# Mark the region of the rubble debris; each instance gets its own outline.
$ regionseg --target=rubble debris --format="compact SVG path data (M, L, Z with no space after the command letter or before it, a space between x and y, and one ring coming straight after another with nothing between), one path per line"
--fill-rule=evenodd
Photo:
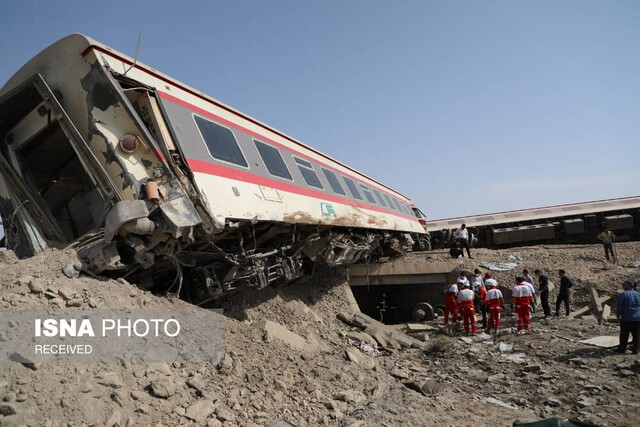
M593 310L593 306L590 304L582 308L572 312L570 312L569 317L570 318L578 318L585 314L589 313ZM605 297L600 297L598 298L598 302L599 304L603 304L611 300L612 298L611 296L607 296Z
M587 339L579 341L579 343L584 344L591 345L604 348L609 348L618 347L620 343L619 338L619 334L613 334L609 335L606 335L594 337ZM633 337L630 337L629 342L633 342Z
M363 366L368 369L373 369L375 366L375 361L368 356L363 354L357 349L353 347L350 347L345 350L345 354L346 358L352 362L357 364Z
M395 349L406 348L421 348L425 343L401 332L394 330L386 325L360 312L349 316L344 313L338 313L337 318L347 324L361 329L370 336L383 348L391 348Z
M498 349L501 353L506 352L511 352L513 348L513 344L508 344L503 342L499 342L497 346Z
M485 402L493 404L509 409L517 410L518 408L514 406L508 404L498 399L490 397L484 397L483 399Z
M151 382L150 387L151 394L156 397L166 399L174 395L176 391L175 385L173 381L167 378L161 378Z
M429 396L433 396L439 394L447 388L447 385L445 384L430 380L419 383L412 381L403 382L404 385L410 389L417 391L428 397Z
M256 328L262 331L265 335L267 339L276 339L285 343L294 349L311 351L316 350L306 340L278 323L267 320L265 320L255 324Z
M42 280L37 278L31 278L28 282L28 287L31 293L38 294L43 293L45 288L45 286Z
M409 333L415 333L431 331L437 330L437 328L433 326L427 324L415 323L407 323L406 326L406 331Z
M516 263L499 263L485 262L481 262L480 266L490 270L493 271L499 271L503 272L506 271L510 271L516 268L518 264Z
M4 416L8 416L17 414L17 411L14 405L9 403L0 403L0 414Z
M108 418L123 425L268 425L277 420L287 420L296 425L347 425L361 420L366 425L422 425L426 419L439 424L510 425L515 417L530 423L561 410L569 419L587 415L602 424L619 425L640 417L640 408L635 406L635 386L640 374L640 365L629 355L623 356L579 342L591 337L611 335L615 347L618 343L618 325L610 322L601 325L568 319L543 319L541 312L532 316L533 334L518 336L507 333L511 319L505 316L503 334L488 346L481 335L473 336L471 345L442 333L439 321L428 323L430 339L422 348L401 348L392 333L406 331L405 324L394 325L366 322L366 328L353 330L335 316L340 312L351 313L347 302L348 286L338 272L322 272L314 280L295 286L267 289L225 301L225 361L219 367L205 364L103 365L70 365L45 363L34 372L18 364L7 364L0 372L0 398L6 397L19 414L11 416L13 422L28 414L25 425L43 425L49 420L104 425ZM40 279L58 301L67 302L56 292L63 286L86 303L91 300L103 307L191 307L183 301L154 295L111 280L95 283L93 278L70 279L58 273L58 266L74 261L58 250L1 268L6 278L0 286L0 297L11 293L19 307L48 307L51 299L29 292L26 283L18 284L18 279L28 274ZM616 269L591 274L592 258L601 257L601 246L594 245L588 252L549 251L538 248L522 248L529 268L539 265L550 274L556 261L574 275L599 284L598 294L615 295L621 280L630 270ZM309 342L314 335L323 350L309 354L294 349L277 339L262 345L263 332L254 325L263 319L275 322ZM217 409L201 422L186 417L190 407L204 401L212 401ZM165 377L176 391L168 398L156 398L150 384ZM373 370L345 359L347 347L376 362ZM499 343L513 346L507 354L524 353L523 363L516 364L500 356ZM504 258L505 252L478 249L474 262ZM124 385L116 389L99 383L104 373L114 372ZM585 289L578 285L572 300L578 307L589 304L590 298ZM640 243L625 243L624 251L638 259ZM518 408L517 411L484 401L486 395ZM323 319L321 323L300 304L289 304L293 300L302 302ZM356 390L362 395L344 395L340 401L334 391ZM543 404L548 397L562 402L558 408ZM495 274L507 286L513 273ZM381 347L372 336L375 330L387 343ZM569 263L575 253L590 255ZM365 346L379 354L372 358ZM0 307L8 307L8 302L0 300ZM419 387L408 390L410 381ZM433 391L423 384L433 384Z
M213 402L206 399L197 401L188 407L186 411L184 416L198 423L202 423L212 414L213 414L216 408Z
M98 381L98 385L99 384L116 389L122 388L124 384L122 380L119 375L113 372L104 373Z
M516 252L507 256L507 261L510 262L517 263L521 263L525 260L520 252Z
M77 278L80 274L81 264L79 264L80 268L77 268L78 264L67 264L63 265L62 270L63 274L69 278Z

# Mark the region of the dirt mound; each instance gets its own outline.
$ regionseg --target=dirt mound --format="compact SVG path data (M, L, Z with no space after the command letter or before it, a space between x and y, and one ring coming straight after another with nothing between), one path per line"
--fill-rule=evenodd
M464 342L453 336L422 349L375 349L368 335L336 319L338 314L354 312L354 302L342 271L320 270L314 277L287 287L238 294L224 301L226 356L221 364L47 364L28 366L15 363L4 365L0 373L0 425L120 425L270 425L281 418L297 425L510 425L515 419L530 420L549 415L584 415L590 419L624 426L626 414L637 414L632 381L638 378L634 367L625 357L591 354L576 339L598 333L615 333L616 325L598 325L575 319L544 323L534 316L534 336L506 335L490 344L483 340ZM50 251L20 262L7 253L0 255L0 268L4 277L0 289L0 308L57 307L136 307L165 308L188 307L186 303L170 296L158 296L138 289L123 280L100 280L82 275L71 279L62 272L62 267L77 261L73 252ZM587 271L603 283L603 290L615 291L617 278L612 270L590 271L603 263L588 258L597 256L596 247L570 251L540 248L520 249L529 268L555 269L560 252L566 259L568 273ZM469 268L484 260L501 260L512 251L475 250L476 256ZM523 353L524 365L502 356L497 341L512 344L514 353ZM437 321L428 334L433 343L442 335ZM625 244L619 249L622 257L626 249L638 251L638 244ZM488 397L504 402L507 407L486 401ZM426 254L413 254L414 260L424 259Z

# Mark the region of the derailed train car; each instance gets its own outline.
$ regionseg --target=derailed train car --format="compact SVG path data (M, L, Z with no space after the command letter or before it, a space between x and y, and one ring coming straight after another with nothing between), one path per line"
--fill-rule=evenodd
M21 68L0 91L0 214L4 221L6 246L24 258L50 247L74 246L88 272L125 276L141 286L174 292L201 304L246 286L258 288L291 281L310 271L314 263L348 265L365 258L405 251L413 246L423 249L429 246L428 235L409 198L323 154L167 76L85 36L73 34L53 44Z

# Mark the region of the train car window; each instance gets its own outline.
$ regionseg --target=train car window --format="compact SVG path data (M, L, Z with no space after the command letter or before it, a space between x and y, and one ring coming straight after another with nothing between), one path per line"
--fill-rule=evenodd
M376 204L375 200L372 195L367 186L363 184L360 184L360 187L366 198L371 204Z
M392 203L396 210L396 211L400 212L401 210L398 203L396 199L392 197L391 199Z
M426 219L426 215L424 215L424 214L419 208L415 207L413 208L412 208L414 213L417 218L422 219Z
M413 216L413 211L412 211L410 206L406 203L403 203L405 212L406 213L411 216Z
M362 200L362 197L359 192L354 182L354 181L349 178L343 176L343 178L346 184L354 198L358 200Z
M334 192L338 194L345 195L347 195L346 194L339 182L335 173L327 169L323 168L321 168L326 178Z
M280 153L276 148L257 140L253 140L256 147L267 169L270 174L285 179L292 180L292 177Z
M389 206L392 210L394 208L392 202L391 203L391 198L385 193L383 193L383 195Z
M241 150L233 133L230 129L198 116L193 117L204 141L210 155L215 159L244 167L249 167Z
M313 168L312 164L304 160L294 156L294 159L297 164L300 171L307 185L318 188L323 189L323 187L317 175Z
M379 202L383 207L387 207L387 205L383 198L381 194L377 189L373 188L372 189L373 191L376 196L376 197Z

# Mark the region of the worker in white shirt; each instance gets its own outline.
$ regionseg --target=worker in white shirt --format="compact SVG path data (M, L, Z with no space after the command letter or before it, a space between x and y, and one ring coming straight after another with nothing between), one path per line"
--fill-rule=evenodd
M501 309L504 303L502 292L498 289L498 285L496 280L490 278L485 280L485 285L488 289L487 293L487 297L489 309L489 314L488 327L486 332L490 333L493 328L497 336L499 330Z
M462 313L465 330L467 334L474 333L474 334L478 332L476 322L474 304L473 305L475 294L470 288L470 283L465 283L462 290L458 294L458 306Z
M457 279L457 284L459 285L459 289L462 289L462 285L466 284L470 284L469 280L466 276L464 272L461 272L458 278Z
M529 320L530 322L530 302L534 299L535 291L532 291L533 287L527 282L525 281L521 275L516 278L516 285L513 290L512 294L512 298L515 305L515 310L518 320L518 333L521 334L528 333L530 330Z
M454 231L454 238L459 240L463 248L466 248L467 253L469 258L473 260L473 258L470 253L469 244L469 235L467 227L466 229L466 224L461 224L461 227Z

